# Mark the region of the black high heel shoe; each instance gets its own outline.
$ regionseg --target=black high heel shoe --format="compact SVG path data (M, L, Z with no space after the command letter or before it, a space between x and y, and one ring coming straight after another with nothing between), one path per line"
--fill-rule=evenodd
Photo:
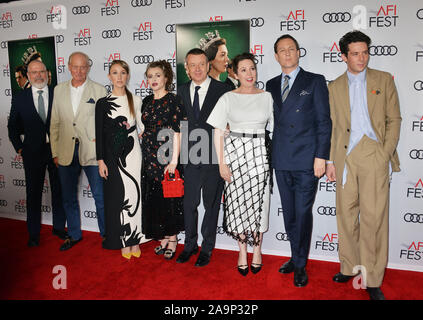
M242 276L246 276L248 274L249 270L249 266L247 265L238 265L237 268L239 272ZM245 268L240 268L242 267L247 267Z
M164 254L169 243L169 241L167 241L166 245L163 247L160 243L160 245L154 248L154 251L156 255L160 255Z
M253 274L257 274L261 269L263 265L264 264L252 263L251 264L251 271Z
M168 260L174 259L172 258L175 256L176 252L177 244L174 251L170 249L166 249L164 252L164 258ZM169 239L168 244L171 242L175 242L178 243L177 239L176 241L172 240L170 240Z

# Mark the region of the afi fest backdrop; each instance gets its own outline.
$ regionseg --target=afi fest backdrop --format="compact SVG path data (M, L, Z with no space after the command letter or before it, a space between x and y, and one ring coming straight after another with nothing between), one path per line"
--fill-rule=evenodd
M390 225L389 268L423 271L423 57L423 4L421 0L397 1L323 0L319 1L289 0L103 0L53 1L29 0L0 5L0 210L2 216L24 220L26 215L24 171L21 158L15 154L7 135L7 127L11 98L11 79L13 71L9 68L8 41L55 36L58 82L69 80L70 75L66 65L69 54L75 51L85 51L91 58L93 63L89 78L111 88L107 76L109 62L116 58L127 60L132 72L129 87L134 94L144 97L149 93L143 73L148 62L160 59L167 59L176 70L176 25L220 21L250 20L250 51L255 54L258 65L258 87L263 88L266 81L280 73L280 67L274 58L273 47L276 38L288 32L299 41L301 48L300 64L304 69L324 75L328 81L333 80L346 70L346 65L341 61L338 43L341 36L354 28L359 28L372 38L370 67L390 72L394 77L400 100L402 119L401 135L398 148L402 171L392 175L390 199ZM313 211L314 221L310 258L337 262L338 237L336 224L335 185L324 177L319 180L318 192ZM289 257L290 251L282 217L281 204L276 187L273 192L270 216L270 229L264 236L263 253ZM95 206L86 177L82 172L79 189L82 225L85 230L97 231ZM237 250L237 244L222 232L222 213L219 219L217 248ZM46 181L43 202L43 223L51 224L50 184Z

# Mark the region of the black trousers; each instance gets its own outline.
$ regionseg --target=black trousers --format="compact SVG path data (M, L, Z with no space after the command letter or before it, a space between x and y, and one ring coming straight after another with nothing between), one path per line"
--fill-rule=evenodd
M313 221L312 210L317 190L318 178L314 176L314 170L293 171L275 170L282 205L285 228L289 238L291 249L291 258L297 268L301 268L306 266L309 252L312 233L312 223Z
M49 186L51 189L51 202L52 206L51 210L52 214L53 228L61 230L65 229L66 218L62 200L60 183L57 169L51 157L45 161L32 161L27 159L23 156L26 183L27 221L27 229L31 238L39 238L41 226L41 216L42 196L45 185L45 179L46 167L49 174Z
M184 214L185 236L185 246L184 250L191 251L197 247L198 237L198 208L201 198L201 190L204 208L205 210L201 227L201 233L203 238L201 246L201 251L210 255L215 245L218 217L222 200L222 195L224 182L219 173L218 165L194 165L188 164L184 170Z

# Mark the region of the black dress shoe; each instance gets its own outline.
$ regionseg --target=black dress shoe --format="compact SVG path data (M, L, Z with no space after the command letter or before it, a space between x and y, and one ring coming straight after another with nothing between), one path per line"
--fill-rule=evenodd
M197 247L191 251L189 251L183 250L181 254L180 254L176 260L177 263L184 263L188 261L189 261L190 257L193 255L197 254L198 250L198 247Z
M303 287L307 285L308 281L308 276L307 276L305 268L295 268L294 271L294 285L297 287Z
M82 238L78 239L79 240L74 240L68 237L64 242L60 248L60 251L64 251L69 249L71 248L76 244L82 240Z
M355 276L345 275L340 272L333 277L333 281L339 283L345 283L347 282Z
M375 288L367 287L367 289L366 289L369 294L370 298L370 300L385 300L383 293L379 287L373 287Z
M209 264L211 255L204 252L200 252L199 256L195 264L195 266L201 267L205 266Z
M30 237L27 244L29 248L30 247L34 247L39 246L39 238L31 237Z
M293 272L295 268L295 266L291 258L289 261L284 264L280 267L279 272L283 274L288 274Z
M69 237L66 231L65 230L61 230L53 228L52 233L54 235L59 237L60 239L65 240Z

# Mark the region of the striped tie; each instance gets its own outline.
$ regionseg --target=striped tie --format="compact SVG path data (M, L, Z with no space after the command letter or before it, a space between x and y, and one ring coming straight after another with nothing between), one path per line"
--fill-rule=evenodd
M282 89L282 102L284 102L287 97L289 93L289 79L290 79L289 75L285 75L284 80L283 86Z

